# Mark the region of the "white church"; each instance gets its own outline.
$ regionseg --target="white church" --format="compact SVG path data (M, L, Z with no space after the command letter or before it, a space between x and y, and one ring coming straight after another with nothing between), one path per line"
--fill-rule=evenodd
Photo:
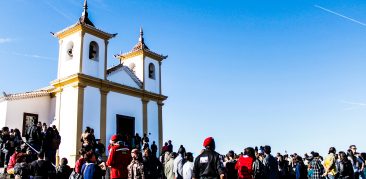
M157 53L150 50L144 42L143 32L140 28L140 36L136 45L127 53L115 55L116 59L120 61L119 65L109 68L107 63L108 41L117 35L96 28L88 17L88 8L85 0L83 12L78 22L52 35L59 39L59 54L57 79L50 82L50 86L34 91L15 94L4 94L0 99L0 127L6 126L24 131L33 120L52 125L56 125L62 138L58 156L68 158L71 166L78 157L78 151L81 147L80 135L87 126L94 128L96 138L100 138L103 143L107 145L111 135L118 133L132 135L136 133L149 133L150 142L155 140L160 150L162 146L163 134L162 108L164 100L168 98L162 94L161 83L162 75L161 71L162 61L168 57Z

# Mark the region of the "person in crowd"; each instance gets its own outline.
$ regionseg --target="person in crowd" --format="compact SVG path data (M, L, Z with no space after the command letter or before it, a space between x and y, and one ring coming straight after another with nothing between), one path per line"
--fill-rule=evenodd
M83 179L100 179L105 175L101 167L96 163L97 161L96 157L93 151L89 150L85 155L86 163L82 166L81 173L83 175Z
M359 175L360 179L365 179L365 175L364 171L365 167L365 161L361 154L356 152L356 155L355 155L359 163Z
M338 178L341 179L356 179L354 175L354 170L353 166L351 162L348 158L345 152L341 151L339 153L339 162L337 163L338 173Z
M139 151L138 149L133 149L131 153L132 160L130 164L129 164L127 168L128 168L128 179L145 179L144 168L143 163L141 161Z
M168 149L169 151L168 147L168 143L166 142L165 142L163 147L162 145L162 150L161 148L162 153L169 152Z
M104 144L102 143L101 143L100 139L96 139L95 146L95 154L97 157L98 161L101 161L104 153L105 153L106 148Z
M295 167L296 179L307 179L307 169L305 165L301 156L293 156L295 157L294 161Z
M336 158L335 160L336 149L334 147L330 147L328 154L325 159L324 162L324 168L325 170L323 176L328 178L329 179L335 179L337 171L336 170Z
M236 171L237 169L238 175L238 179L252 179L253 177L253 163L255 159L255 152L253 148L249 147L244 150L244 155L239 157L239 158L235 166Z
M16 128L15 128L13 133L14 139L13 138L14 143L14 147L18 147L18 146L20 147L23 143L23 142L20 130Z
M210 137L209 137L204 140L203 145L205 149L195 160L194 164L193 175L192 173L194 179L205 178L219 178L224 179L225 177L225 169L223 165L223 161L220 158L220 154L218 154L215 150L215 143L214 138Z
M11 142L10 132L8 127L4 127L2 128L1 143L2 143L1 150L4 155L3 160L4 168L7 168L7 163L8 165L11 156L13 152L12 151L11 145L12 141Z
M162 165L155 156L151 156L151 150L147 148L147 149L144 150L143 163L144 169L145 179L156 179L161 177L162 169Z
M146 150L144 149L149 148L149 138L145 132L142 139L142 141L143 145L142 143L143 149L144 150Z
M83 148L79 150L79 155L80 155L78 159L75 164L74 171L79 174L81 174L81 171L82 167L86 161L85 159L85 155L86 153L85 148L84 150Z
M185 159L186 161L184 165L183 166L183 179L192 179L192 174L194 165L193 160L193 154L191 152L187 152L186 155Z
M131 160L130 159L130 152L128 148L123 146L122 143L124 143L118 139L120 138L116 135L113 135L110 140L110 144L111 146L109 151L109 155L106 164L110 169L110 178L113 179L125 179L128 177L128 173L127 168Z
M26 161L26 155L25 153L21 153L23 154L19 155L16 161L16 163L14 167L14 172L15 178L27 179L31 177L30 167Z
M276 159L271 155L271 147L267 145L263 147L264 153L263 163L264 167L264 177L268 179L277 179L279 178L278 171L278 163Z
M150 149L151 147L152 157L156 157L157 156L157 152L158 148L155 142L154 140L153 143L152 142Z
M81 141L82 145L83 148L87 151L88 151L92 150L93 146L92 145L93 141L92 143L92 138L93 138L91 133L91 129L90 127L86 127L85 131L83 132L85 133L82 133L80 141Z
M315 152L312 152L312 159L309 163L308 168L308 178L311 179L318 179L322 178L323 173L324 169L324 168L321 162L320 158L319 153Z
M46 135L48 128L47 124L45 122L44 124L43 122L42 127L41 133L44 135Z
M182 146L181 146L178 151L177 156L174 161L173 171L176 179L182 179L183 177L183 166L184 162L183 158L184 160L185 148Z
M264 166L262 161L263 159L263 150L258 150L257 154L256 152L256 157L253 163L253 178L256 179L264 179Z
M168 150L171 154L173 151L173 145L171 140L169 140L168 143Z
M138 133L137 132L134 138L135 140L135 148L139 150L141 149L141 142L142 140Z
M52 127L48 127L43 135L44 135L44 138L42 148L45 152L45 159L50 161L51 163L55 164L56 162L56 153L57 149L54 148L53 144L55 136L55 135L54 131Z
M175 179L174 170L174 161L177 155L175 152L172 152L166 160L166 163L164 167L164 172L167 179ZM170 152L165 152L168 153Z
M72 170L68 164L68 160L66 158L62 158L60 162L60 165L57 167L56 172L56 178L59 179L69 179L70 173L71 175Z
M23 154L19 145L17 148L16 146L16 149L12 156L10 157L9 162L7 166L6 171L9 175L13 175L14 173L14 167L18 158L19 158L19 156Z
M32 159L34 160L36 159L36 151L38 151L40 151L42 142L41 126L37 126L36 122L34 121L32 121L32 125L27 129L25 137L27 142L34 150L32 150Z
M33 177L33 179L51 179L55 178L55 176L56 172L54 167L50 161L46 160L44 160L45 153L42 150L37 154L38 160L33 161L30 165L30 168L31 174Z
M227 178L234 178L236 179L237 177L238 172L236 171L235 166L237 162L235 158L234 159L235 155L234 151L230 150L232 151L229 151L225 158L224 165L226 170L227 176Z
M362 165L361 163L356 156L357 151L357 147L354 145L350 145L350 146L347 152L348 158L351 162L354 170L354 177L358 179L360 175L360 166Z
M287 179L285 178L289 177L289 173L288 162L289 161L285 160L285 156L284 156L279 153L278 153L277 157L278 169L279 178L283 179Z

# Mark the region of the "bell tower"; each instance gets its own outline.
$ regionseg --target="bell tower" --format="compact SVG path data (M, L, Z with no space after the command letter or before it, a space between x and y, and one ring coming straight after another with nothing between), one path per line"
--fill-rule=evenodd
M74 25L70 26L63 30L54 34L59 40L59 54L58 73L57 78L60 79L67 77L74 74L80 73L95 77L102 79L106 79L107 57L107 48L109 39L110 39L116 36L116 34L111 34L103 31L95 27L95 26L89 18L88 13L88 8L87 1L85 0L82 14L78 21Z
M133 47L131 51L123 54L115 55L116 58L120 60L123 65L129 67L135 74L143 84L143 89L147 91L153 92L158 94L162 94L161 87L161 69L162 61L167 58L167 56L159 54L150 50L148 46L145 44L144 33L142 28L140 28L140 33L139 38L137 44Z
M57 123L57 127L62 137L62 141L57 155L60 157L67 157L72 166L78 157L78 151L81 147L80 136L83 129L87 126L95 128L95 135L100 138L105 142L105 129L106 99L107 91L100 87L91 86L86 80L91 79L99 82L106 81L107 61L107 55L108 41L117 35L105 32L97 28L89 18L88 13L88 5L86 0L85 0L82 14L76 23L52 35L59 39L59 51L58 72L57 79L50 83L55 87L56 106L55 113Z

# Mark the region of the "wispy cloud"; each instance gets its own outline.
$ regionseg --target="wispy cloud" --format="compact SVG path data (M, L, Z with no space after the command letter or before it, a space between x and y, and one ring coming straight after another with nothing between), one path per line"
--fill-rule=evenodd
M327 12L338 16L348 20L352 22L356 23L363 26L366 26L366 24L350 17L344 15L339 13L323 7L318 5L315 5L313 6L319 9L323 10Z
M7 52L1 51L0 53L3 54L8 54L18 56L30 58L42 60L46 60L57 61L57 59L55 58L43 56L35 54L20 53L16 52Z
M57 59L50 57L43 56L35 54L27 54L14 52L11 54L15 55L20 56L33 58L47 60L57 61Z
M366 108L366 103L362 102L355 102L345 101L341 101L342 103L347 104L351 107L344 108L346 109L343 110L348 110L361 109Z
M0 44L12 42L13 40L14 39L8 38L0 38Z
M75 18L72 17L66 13L55 6L48 1L44 0L43 2L51 8L56 12L71 22L75 21Z

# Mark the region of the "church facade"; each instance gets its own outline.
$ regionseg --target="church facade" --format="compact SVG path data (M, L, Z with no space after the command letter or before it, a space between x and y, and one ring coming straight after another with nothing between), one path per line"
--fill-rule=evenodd
M76 23L58 32L52 34L58 39L59 53L57 79L51 82L50 86L30 92L14 94L4 94L0 99L0 126L6 126L24 131L33 120L56 125L62 138L58 156L68 158L71 165L78 157L78 151L81 147L80 135L87 126L94 128L96 138L100 138L104 144L108 144L109 138L114 134L119 133L123 135L148 134L151 142L155 140L161 150L163 139L163 121L162 117L163 103L168 97L162 94L161 83L162 74L161 69L162 63L166 56L151 51L145 43L142 28L137 44L127 53L115 55L120 64L111 68L107 68L108 41L117 35L97 29L88 16L87 2L85 0L83 14Z

